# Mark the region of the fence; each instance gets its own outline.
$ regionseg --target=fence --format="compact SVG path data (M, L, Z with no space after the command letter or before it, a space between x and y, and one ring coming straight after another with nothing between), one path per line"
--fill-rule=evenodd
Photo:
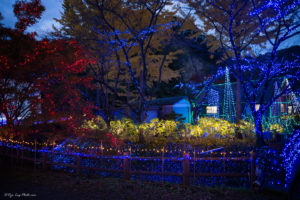
M53 150L39 149L38 151L37 148L33 149L25 148L21 146L15 146L2 143L0 146L1 148L0 155L14 160L18 163L25 161L30 161L35 166L39 165L44 169L48 169L52 166L61 166L71 168L79 175L83 169L88 170L104 172L114 172L122 174L125 180L129 180L132 175L160 175L163 182L165 176L173 176L182 177L182 181L183 185L187 186L191 184L190 177L248 177L250 181L250 185L252 186L255 179L255 159L256 161L255 153L251 152L249 157L246 156L242 157L227 157L224 153L222 157L196 157L194 152L192 156L188 153L183 154L183 157L164 157L164 154L160 157L154 157L132 156L126 152L122 155L112 156L113 155L104 156L102 151L101 155L85 154L74 152L69 153L61 152L57 152ZM217 173L205 173L207 172L200 173L195 171L195 162L218 161L222 162L223 172ZM99 160L101 161L104 159L118 160L123 165L119 169L100 167L84 166L81 160L86 158ZM135 170L131 170L131 163L136 160L140 161L142 160L153 161L157 161L161 162L161 171ZM237 161L250 162L250 171L243 173L234 173L225 171L226 161L236 162ZM172 172L164 170L164 163L167 161L172 161L181 162L182 167L182 171L178 172ZM50 159L55 154L71 156L76 161L72 164L68 163L56 162ZM191 173L191 163L194 167L194 171Z

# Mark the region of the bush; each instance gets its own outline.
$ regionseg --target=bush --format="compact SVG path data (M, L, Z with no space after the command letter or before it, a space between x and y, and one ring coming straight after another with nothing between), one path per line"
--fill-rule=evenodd
M152 119L150 123L143 123L138 126L140 131L140 133L145 140L146 143L150 144L154 144L160 146L167 144L169 142L176 140L177 137L178 139L179 134L179 130L178 128L179 122L178 122L171 120L160 120L156 118Z
M235 129L236 125L222 119L205 117L206 118L200 118L200 119L196 125L192 125L190 124L186 125L188 131L188 135L196 137L204 137L211 136L225 138L225 137L230 138L234 137Z
M115 136L123 140L126 140L135 143L145 143L151 146L163 146L169 143L179 143L196 145L200 145L204 147L215 146L226 146L244 144L252 144L255 142L254 125L248 122L244 121L239 125L239 130L243 135L243 141L235 137L237 125L221 119L205 117L200 119L196 125L188 124L183 125L176 121L172 120L164 120L154 119L149 123L144 123L136 125L133 120L125 118L121 120L113 121L110 122L110 132Z
M243 138L251 137L255 137L255 127L253 123L243 120L241 120L239 125L237 127L239 132L242 134Z
M124 140L128 140L132 142L138 142L139 138L138 132L139 134L139 132L137 127L132 119L124 118L123 119L115 121L111 121L110 124L110 131L114 136L119 137L119 138Z
M101 139L106 132L107 134L107 125L105 121L101 116L98 116L89 120L84 120L78 131L80 133L81 137L93 138L97 139Z

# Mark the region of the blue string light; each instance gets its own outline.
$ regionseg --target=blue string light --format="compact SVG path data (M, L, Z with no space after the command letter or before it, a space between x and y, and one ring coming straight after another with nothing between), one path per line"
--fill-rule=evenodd
M285 187L287 187L291 184L293 176L295 175L297 169L296 162L300 159L299 154L300 156L300 130L296 130L293 134L289 141L285 146L282 153L282 158L283 156L284 161L283 165L286 173L285 182Z
M182 173L183 169L182 162L185 158L177 152L167 154L165 158L159 157L149 157L147 158L134 155L108 155L102 156L73 151L67 152L67 148L64 147L60 148L55 148L55 152L48 148L36 149L37 157L41 159L41 153L48 153L48 159L52 160L55 163L61 163L74 165L77 162L75 157L80 157L81 166L86 167L82 169L82 173L91 173L87 167L112 169L119 170L123 170L123 161L125 158L130 159L131 171L145 171L162 172L162 158L164 162L164 172ZM213 154L209 153L208 155L203 154L201 158L194 161L191 156L186 156L190 163L190 167L191 171L195 166L195 173L224 173L223 162L226 162L226 173L234 172L243 173L247 173L250 169L250 164L249 160L240 159L239 161L233 161L228 158L229 157L223 158L223 154ZM225 184L224 183L234 186L241 186L239 185L249 186L249 179L245 177L232 178L228 177L198 177L192 181L196 184L213 185ZM182 181L182 177L174 176L148 175L131 175L132 179L154 181L161 181L162 179L167 182L177 183ZM0 141L0 146L16 149L24 150L30 152L35 152L35 149L23 146L19 144L14 145L9 143ZM69 167L53 164L50 168L57 170L63 170L72 173L77 171ZM96 174L107 176L116 176L116 173L108 172L98 172L97 170ZM230 157L238 156L242 152L229 152L225 154ZM206 157L212 157L213 155L223 159L217 160L205 160ZM121 171L118 176L118 177L122 176ZM189 155L194 155L190 153Z

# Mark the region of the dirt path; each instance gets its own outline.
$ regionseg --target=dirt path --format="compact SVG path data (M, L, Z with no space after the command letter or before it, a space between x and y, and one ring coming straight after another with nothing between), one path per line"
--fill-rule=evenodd
M109 178L89 177L67 174L62 172L44 171L30 169L10 168L2 168L0 170L0 195L0 199L32 199L55 200L70 199L74 200L89 199L129 200L165 199L168 200L187 199L216 200L220 199L225 200L265 200L270 199L274 200L285 199L285 197L281 195L269 193L255 193L249 190L245 189L217 188L202 187L194 186L186 188L177 184L161 184L147 183L132 181L125 181L115 178Z

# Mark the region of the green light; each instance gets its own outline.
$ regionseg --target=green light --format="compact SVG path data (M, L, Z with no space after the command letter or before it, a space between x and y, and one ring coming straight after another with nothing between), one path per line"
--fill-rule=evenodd
M227 66L226 68L225 82L224 95L223 113L223 118L231 122L234 122L235 120L236 115L235 106L234 98L232 89L230 81L229 72L229 70Z

